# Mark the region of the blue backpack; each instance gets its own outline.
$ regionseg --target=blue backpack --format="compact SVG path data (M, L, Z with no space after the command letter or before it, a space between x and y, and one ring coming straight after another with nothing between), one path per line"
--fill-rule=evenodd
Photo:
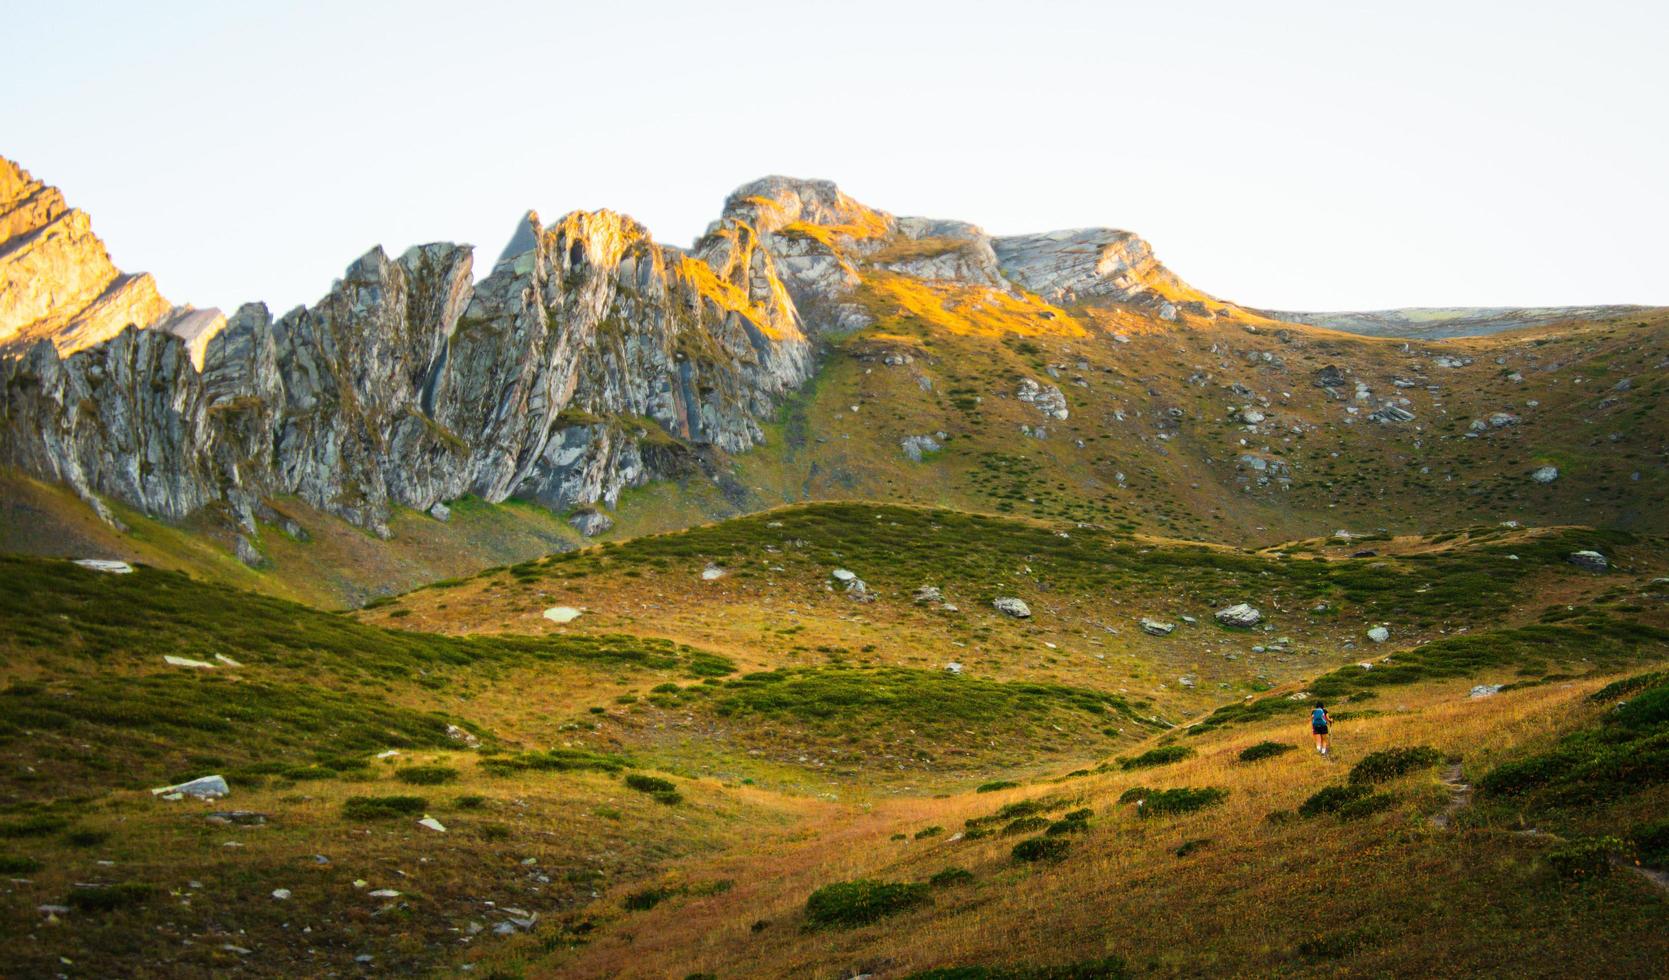
M1317 707L1312 711L1312 727L1325 727L1327 724L1327 716L1325 708Z

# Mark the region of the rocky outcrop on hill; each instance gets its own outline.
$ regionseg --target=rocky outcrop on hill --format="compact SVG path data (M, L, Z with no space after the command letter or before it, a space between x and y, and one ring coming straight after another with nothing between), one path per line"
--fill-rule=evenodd
M102 496L172 519L217 506L251 535L270 498L288 494L384 536L396 506L445 516L446 502L468 494L495 502L515 495L557 509L615 502L626 487L708 466L712 452L743 452L763 439L760 420L811 374L815 341L871 323L865 276L898 276L951 288L1040 293L1053 301L1118 301L1173 319L1180 301L1207 317L1213 310L1155 260L1145 242L1125 232L1081 231L995 240L967 222L895 217L855 202L831 183L768 176L730 195L719 218L688 251L659 244L634 220L609 211L573 212L547 227L529 211L492 269L476 282L471 248L446 242L415 247L395 259L376 247L356 261L318 303L274 317L263 304L246 304L230 318L165 303L147 278L120 275L80 213L65 209L57 192L8 164L0 168L0 288L0 385L0 462L68 484L109 518ZM1060 389L1029 382L1044 416L1067 417Z
M150 274L126 274L114 266L85 213L68 207L60 191L36 180L13 162L0 156L0 352L18 354L40 340L50 341L60 353L69 353L105 341L129 325L156 326L182 336L199 365L202 343L224 322L217 311L175 307L161 296Z

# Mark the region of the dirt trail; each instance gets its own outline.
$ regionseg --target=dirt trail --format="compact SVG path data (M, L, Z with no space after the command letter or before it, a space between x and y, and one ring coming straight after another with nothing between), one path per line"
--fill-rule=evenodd
M1450 800L1441 811L1431 817L1432 824L1440 828L1448 828L1454 815L1472 804L1473 787L1464 780L1461 763L1454 763L1446 769L1441 780L1450 793Z

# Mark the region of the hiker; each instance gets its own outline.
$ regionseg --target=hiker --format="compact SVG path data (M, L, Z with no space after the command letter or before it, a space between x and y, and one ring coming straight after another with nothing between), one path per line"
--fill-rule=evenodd
M1325 704L1317 703L1312 712L1311 721L1313 733L1315 737L1318 752L1322 755L1328 754L1330 742L1330 716L1327 711Z

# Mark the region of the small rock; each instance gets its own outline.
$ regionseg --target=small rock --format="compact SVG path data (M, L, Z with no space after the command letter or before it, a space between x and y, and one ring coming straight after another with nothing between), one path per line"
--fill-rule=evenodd
M1242 602L1217 611L1214 617L1221 623L1232 626L1249 627L1258 624L1262 619L1261 612L1250 604Z
M1197 676L1192 674L1187 674L1178 677L1178 683L1181 687L1192 689L1197 683Z
M710 564L705 567L701 573L701 579L704 581L714 581L722 578L727 574L727 570L717 565Z
M993 600L993 607L1004 614L1016 618L1029 618L1032 614L1028 606L1023 600L1013 597L999 597Z
M1156 620L1151 618L1143 617L1140 621L1140 628L1148 634L1156 636L1167 636L1175 630L1175 624Z
M859 578L855 573L845 568L836 568L831 573L833 578L842 583L849 583Z
M437 832L445 832L446 828L441 822L431 816L426 815L425 817L418 821L418 825Z
M1601 572L1608 570L1609 566L1608 560L1603 554L1590 550L1581 550L1570 554L1567 558L1568 562L1586 570Z
M951 662L946 664L944 669L948 672L952 674L960 675L964 669L962 664L958 662Z
M1542 484L1550 484L1559 478L1560 472L1557 467L1550 465L1545 465L1536 469L1530 474L1530 478L1535 482Z
M938 587L930 585L923 585L913 592L913 599L917 604L938 603L943 603L943 596L941 591Z
M1469 698L1481 698L1496 695L1501 690L1502 685L1481 684L1473 687L1468 694Z
M152 789L153 795L168 798L177 798L188 796L200 799L215 799L229 794L229 788L223 776L219 775L209 775L171 786Z
M568 523L584 536L591 537L604 533L613 528L614 522L608 515L594 508L584 508L569 516Z
M130 574L134 571L131 565L124 561L96 559L80 559L73 562L77 565L91 570L113 574Z
M582 615L582 610L574 607L557 606L548 608L542 614L544 618L559 624L567 624Z
M473 734L453 724L448 724L446 730L447 736L454 741L462 742L472 749L479 746L479 739Z
M290 899L292 892L288 889L280 888L272 891L271 896L273 899L282 901Z
M1370 640L1376 643L1383 643L1388 641L1390 635L1388 629L1383 626L1376 626L1371 628L1367 631L1367 635Z
M164 659L166 663L172 666L200 669L213 669L215 665L209 662L165 654Z
M904 454L910 461L920 463L926 454L938 452L942 449L942 445L934 437L927 435L912 435L901 440L901 447Z
M444 502L437 502L429 508L428 513L436 520L440 522L445 523L449 521L451 514L450 508Z
M386 899L399 898L402 893L397 890L389 888L384 888L371 891L368 893L370 897Z

